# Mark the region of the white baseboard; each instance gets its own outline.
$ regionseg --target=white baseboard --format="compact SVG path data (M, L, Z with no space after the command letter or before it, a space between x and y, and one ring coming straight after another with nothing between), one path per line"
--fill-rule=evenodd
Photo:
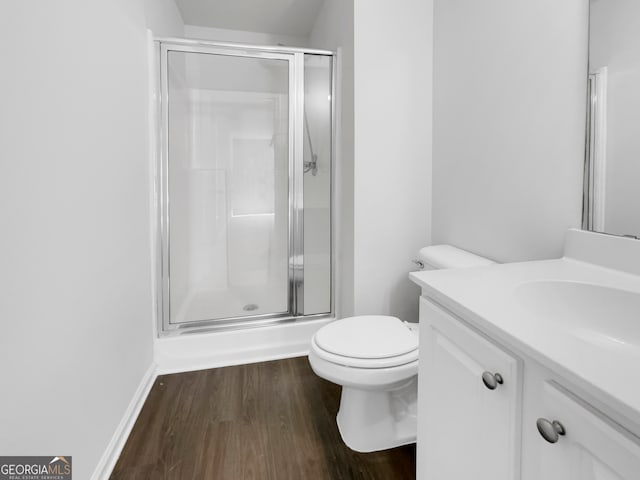
M166 374L253 363L307 355L311 339L317 330L334 319L322 319L300 322L279 324L256 328L200 334L190 334L174 337L159 338L155 342L155 361L158 367L158 374Z
M92 476L90 480L108 480L142 408L157 376L157 365L152 363L144 375L111 440Z

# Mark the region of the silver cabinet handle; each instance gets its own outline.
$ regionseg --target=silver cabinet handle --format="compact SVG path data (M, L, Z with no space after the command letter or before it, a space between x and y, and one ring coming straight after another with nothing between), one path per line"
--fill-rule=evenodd
M504 382L502 375L499 373L493 373L486 371L482 373L482 380L484 384L488 389L492 390L496 389L499 384L503 384Z
M550 443L554 443L558 442L560 436L564 436L566 432L563 426L560 422L556 420L550 421L544 418L539 418L536 423L538 431L545 440Z

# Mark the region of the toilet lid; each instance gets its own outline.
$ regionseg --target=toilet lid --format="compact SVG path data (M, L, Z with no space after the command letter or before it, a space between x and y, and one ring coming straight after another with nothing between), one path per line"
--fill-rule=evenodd
M348 367L363 369L378 369L391 368L401 366L418 361L419 352L418 349L403 355L385 358L360 358L348 356L344 356L331 353L319 347L314 338L311 343L311 351L319 358L331 363Z
M318 331L314 338L316 345L327 352L345 357L368 359L377 359L394 357L405 355L418 349L418 336L414 333L398 318L389 316L357 316L337 320L325 326Z

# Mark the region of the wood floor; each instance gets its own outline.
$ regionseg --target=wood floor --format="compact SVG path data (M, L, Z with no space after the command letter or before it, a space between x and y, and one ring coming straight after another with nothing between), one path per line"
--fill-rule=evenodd
M357 479L406 480L415 479L415 446L408 446L377 453L361 454L349 450L342 441L335 422L340 396L340 387L317 377L310 368L306 357L162 376L157 378L110 479L214 480L322 480Z

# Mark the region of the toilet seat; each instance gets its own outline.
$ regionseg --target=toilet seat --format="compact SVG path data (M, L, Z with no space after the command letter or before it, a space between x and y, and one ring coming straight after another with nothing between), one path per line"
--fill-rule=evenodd
M311 348L318 357L332 363L349 367L368 369L385 368L395 367L414 362L418 359L418 336L396 317L372 315L345 318L334 322L324 327L317 332L312 341Z

